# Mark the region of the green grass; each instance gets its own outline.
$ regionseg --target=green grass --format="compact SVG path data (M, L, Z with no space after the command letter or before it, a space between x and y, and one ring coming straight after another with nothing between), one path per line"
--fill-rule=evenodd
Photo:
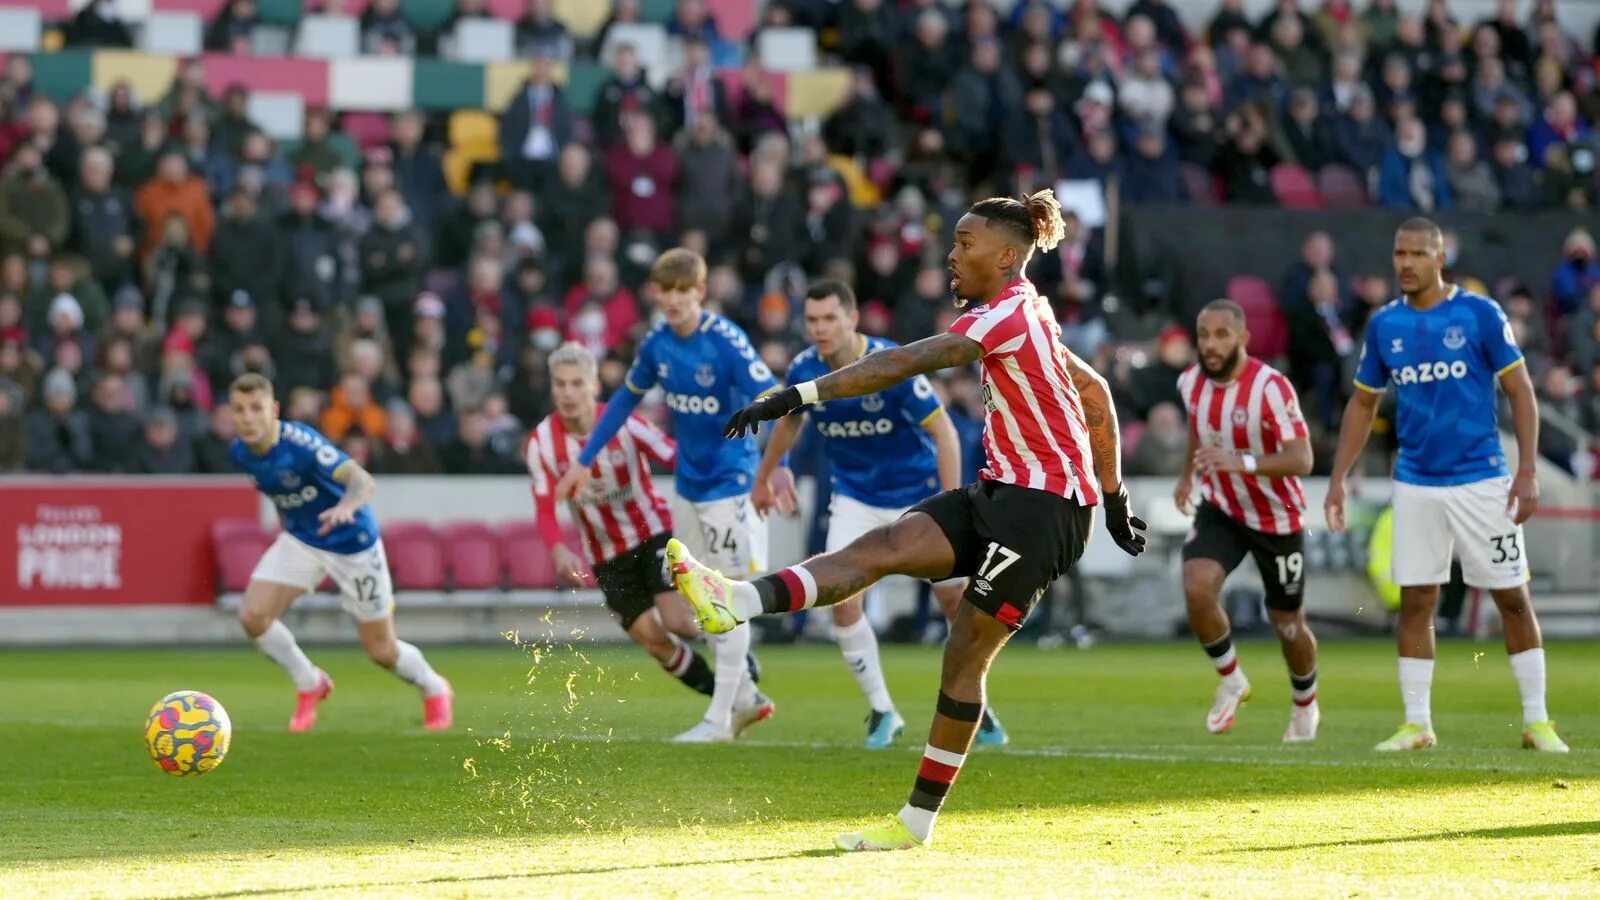
M1241 656L1257 687L1233 734L1213 738L1202 727L1215 679L1193 645L1105 646L1089 652L1009 649L991 676L991 698L1013 735L1012 748L973 753L941 819L935 846L916 853L841 856L829 850L834 833L897 811L909 790L935 692L938 653L928 648L884 648L892 689L912 726L898 751L859 751L864 705L833 647L768 648L761 653L779 714L738 746L678 747L659 742L696 721L704 705L630 649L493 647L432 650L431 659L456 685L458 730L446 737L421 733L416 695L348 649L312 649L339 684L314 734L283 732L293 697L285 677L251 650L6 652L0 655L0 717L9 738L0 747L0 882L7 896L61 895L209 897L301 893L375 896L596 895L755 893L822 896L995 895L1375 896L1594 895L1600 871L1600 646L1559 643L1550 649L1552 708L1575 752L1561 759L1518 750L1520 711L1504 654L1496 645L1442 646L1434 695L1440 749L1396 759L1369 751L1400 722L1392 646L1385 642L1327 644L1322 665L1323 736L1315 746L1281 747L1289 690L1274 646L1247 643ZM210 691L232 713L233 751L218 771L199 779L173 779L152 766L139 739L144 711L166 691Z

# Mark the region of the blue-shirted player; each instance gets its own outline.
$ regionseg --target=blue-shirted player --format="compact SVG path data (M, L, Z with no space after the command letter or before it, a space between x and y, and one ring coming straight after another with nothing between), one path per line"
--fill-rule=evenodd
M1433 622L1440 584L1448 580L1452 554L1459 552L1466 584L1490 590L1503 620L1506 647L1524 707L1523 746L1552 753L1569 751L1549 719L1545 699L1545 662L1540 632L1527 587L1528 573L1522 525L1536 510L1540 494L1536 476L1538 411L1533 387L1508 319L1494 301L1443 282L1444 251L1441 232L1430 220L1415 217L1403 223L1396 234L1393 259L1401 297L1376 312L1369 323L1355 383L1358 390L1345 411L1325 509L1330 529L1345 530L1346 477L1370 434L1380 391L1396 392L1399 456L1394 470L1393 525L1398 539L1391 568L1402 593L1399 629L1399 680L1407 719L1398 732L1375 748L1380 751L1416 750L1436 744L1429 702L1435 653ZM1511 477L1500 442L1495 389L1497 382L1510 399L1518 448L1518 471Z
M375 515L366 502L375 489L374 477L315 430L300 423L281 421L271 382L257 374L245 374L230 386L229 405L237 435L229 450L232 460L277 507L284 529L257 564L247 585L239 622L260 649L287 671L298 689L297 706L289 725L291 731L308 731L316 721L318 705L333 691L332 679L309 660L280 618L297 598L330 576L342 593L344 608L356 621L361 643L372 660L421 690L426 729L448 729L452 716L451 684L432 669L416 646L397 640L393 620L394 595L386 558Z
M649 273L665 320L644 339L622 387L612 396L579 457L581 465L568 467L555 488L558 499L570 498L588 482L591 464L651 388L660 385L672 416L678 449L675 471L676 492L693 510L695 524L679 527L679 536L702 560L733 577L745 577L766 568L766 525L749 500L759 455L756 439L725 440L722 425L731 413L778 387L772 374L756 354L744 332L726 318L703 310L707 269L702 257L679 247L662 253ZM776 707L755 686L746 661L751 639L748 625L709 638L716 656L715 690L704 720L675 739L681 742L731 741L750 726L769 717Z
M775 508L788 515L795 509L794 478L782 462L809 420L817 429L831 464L833 486L826 551L837 551L874 528L891 525L915 504L940 491L957 489L963 482L958 434L926 377L919 375L880 393L820 403L778 421L756 474L753 501L761 514ZM859 312L853 289L839 280L821 280L809 287L804 305L805 328L813 344L794 359L787 375L788 385L810 381L895 343L858 334ZM881 668L875 631L863 614L863 593L832 606L836 638L847 665L869 701L866 748L888 747L906 724L894 706ZM964 577L935 584L935 594L947 616L953 616L966 584ZM1004 744L1005 732L986 706L976 740L982 744Z

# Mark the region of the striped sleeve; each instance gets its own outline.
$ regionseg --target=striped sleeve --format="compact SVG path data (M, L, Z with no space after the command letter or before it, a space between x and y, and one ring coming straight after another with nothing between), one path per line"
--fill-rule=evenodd
M1029 322L1019 303L1009 301L965 313L950 327L950 332L964 336L981 344L985 356L1011 354L1026 344Z
M636 440L644 453L663 465L670 466L674 464L676 453L676 443L656 426L637 415L630 415L624 426L625 430Z
M1290 382L1282 374L1274 374L1263 390L1266 425L1284 442L1308 438L1308 428L1299 406L1297 396Z
M552 494L552 486L549 474L543 461L537 437L538 428L529 434L525 449L525 461L533 482L533 489L536 496L543 496Z

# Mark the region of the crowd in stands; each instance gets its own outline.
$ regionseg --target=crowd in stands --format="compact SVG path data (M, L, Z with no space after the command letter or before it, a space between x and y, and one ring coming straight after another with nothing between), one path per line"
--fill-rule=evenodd
M210 93L198 61L183 64L166 95L139 97L128 83L67 98L37 88L30 55L5 59L0 96L0 472L229 472L225 386L242 371L269 375L289 418L311 422L377 473L517 473L523 433L549 411L544 357L563 340L579 340L603 357L602 382L613 390L655 313L644 273L660 249L688 245L710 259L709 305L744 325L764 359L779 373L805 343L797 308L809 278L842 275L858 288L864 331L910 342L951 321L943 260L953 222L975 193L1018 192L1064 179L1115 185L1121 204L1279 204L1284 171L1348 188L1378 206L1420 212L1595 208L1600 37L1569 34L1547 0L1507 0L1484 22L1456 21L1446 0L1431 0L1423 17L1400 14L1393 0L1326 0L1312 14L1285 0L1259 21L1226 0L1204 30L1190 30L1167 0L1139 0L1116 16L1085 0L1022 0L1004 14L979 1L952 7L936 0L768 0L757 28L813 27L822 57L851 67L849 95L812 129L785 120L753 47L722 35L704 0L678 0L666 30L683 44L682 69L651 80L632 46L618 46L588 115L573 111L561 67L596 58L612 23L639 20L640 0L619 0L599 35L570 34L549 0L530 0L514 34L529 80L497 114L498 161L476 164L458 193L446 176L447 116L403 110L352 160L338 109L307 108L302 139L284 148L250 120L248 85ZM1106 326L1103 233L1070 216L1067 239L1029 272L1060 313L1065 339L1112 378L1128 426L1131 472L1175 474L1187 439L1174 377L1195 358L1184 325L1166 327L1144 352L1128 352ZM1501 284L1501 273L1470 271L1513 315L1546 403L1591 432L1600 428L1600 268L1591 236L1565 235L1565 260L1547 284ZM1314 233L1276 291L1292 330L1290 370L1320 425L1333 428L1367 312L1392 296L1387 274L1341 271L1328 235ZM490 15L484 0L463 0L443 25L415 27L396 0L370 0L360 15L363 54L432 55L461 20ZM114 3L93 1L60 27L67 49L131 45ZM229 0L206 28L208 49L248 54L259 14L255 0ZM971 373L955 373L943 385L974 459L982 406ZM740 90L720 72L742 70Z

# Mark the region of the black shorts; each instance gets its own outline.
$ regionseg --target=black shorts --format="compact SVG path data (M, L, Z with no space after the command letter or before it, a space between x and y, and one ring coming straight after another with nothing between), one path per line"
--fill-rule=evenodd
M1086 548L1093 520L1093 508L1055 494L992 481L980 481L960 489L937 494L914 506L911 511L926 513L938 524L954 550L956 563L949 577L969 577L964 597L968 602L1014 630L1019 629L1048 586L1077 562Z
M594 566L594 571L607 607L617 614L624 629L629 629L638 618L653 608L656 594L675 590L667 570L666 557L666 544L672 536L668 533L660 533L614 558Z
M1300 609L1303 603L1305 563L1303 531L1279 536L1249 529L1208 501L1200 503L1192 529L1182 549L1184 562L1194 559L1216 560L1227 573L1233 571L1247 554L1254 557L1265 586L1266 604L1269 609L1292 612Z

